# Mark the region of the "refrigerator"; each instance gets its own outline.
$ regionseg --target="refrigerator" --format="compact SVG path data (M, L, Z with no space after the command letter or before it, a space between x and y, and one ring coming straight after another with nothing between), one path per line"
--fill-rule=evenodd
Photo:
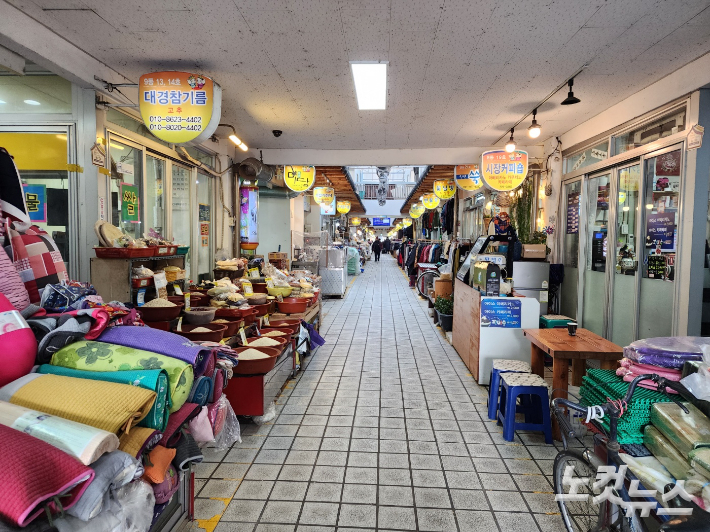
M533 298L538 300L540 309L540 315L548 314L549 286L549 275L550 265L546 262L520 261L515 261L513 267L513 278L514 290L523 296Z

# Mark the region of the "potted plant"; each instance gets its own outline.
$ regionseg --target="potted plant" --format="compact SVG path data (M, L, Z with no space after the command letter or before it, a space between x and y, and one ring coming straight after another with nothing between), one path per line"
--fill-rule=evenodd
M452 330L453 318L453 308L454 304L452 298L441 297L437 297L434 306L438 316L439 324L446 333Z

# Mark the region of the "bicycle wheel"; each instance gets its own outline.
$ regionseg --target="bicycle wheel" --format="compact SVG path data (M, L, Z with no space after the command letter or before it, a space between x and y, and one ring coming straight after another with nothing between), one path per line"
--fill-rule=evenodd
M584 479L584 482L579 484L576 493L587 497L582 501L571 501L559 500L558 503L564 523L569 532L587 532L603 530L618 532L630 532L631 528L621 509L617 506L606 502L596 504L592 501L594 496L599 495L599 491L593 491L592 487L596 479L596 468L585 459L581 452L574 450L566 450L557 454L554 463L554 490L556 495L567 495L570 491L570 485L562 482L568 467L572 467L570 477L575 480Z
M434 284L434 279L440 277L440 273L436 270L427 270L420 274L417 280L416 285L419 295L426 299L428 298L428 294L429 288L433 288Z

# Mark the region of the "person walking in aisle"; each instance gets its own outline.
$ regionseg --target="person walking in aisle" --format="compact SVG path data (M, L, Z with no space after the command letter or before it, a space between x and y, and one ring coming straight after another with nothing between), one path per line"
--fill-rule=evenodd
M382 244L378 236L377 239L373 242L372 247L372 251L374 252L375 258L375 262L377 262L380 260L380 256L382 248Z
M391 241L388 236L384 241L383 246L383 251L386 253L390 253L391 251Z

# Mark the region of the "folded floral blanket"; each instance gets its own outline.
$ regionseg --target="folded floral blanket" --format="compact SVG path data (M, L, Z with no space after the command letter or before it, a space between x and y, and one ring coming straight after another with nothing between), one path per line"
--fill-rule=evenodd
M177 411L186 401L193 384L193 368L189 363L170 357L147 351L103 342L79 341L59 350L52 358L51 365L87 371L100 372L161 369L166 371L169 380L172 405L169 410L171 413ZM136 331L142 329L138 327L124 328Z
M92 380L112 382L140 387L156 392L156 399L149 413L138 425L162 431L166 429L171 401L168 376L165 370L140 370L105 372L97 372L78 370L45 364L39 367L39 373L59 375Z
M121 431L129 431L131 427L146 417L152 406L156 396L155 392L134 386L54 375L32 373L14 381L0 389L0 400L95 427L115 434Z
M119 444L118 437L113 433L66 419L33 410L4 401L0 401L0 424L7 426L39 439L73 456L86 465L92 464L103 454L117 449Z
M98 339L103 342L153 352L192 364L196 378L203 375L211 354L211 349L200 346L177 334L148 327L114 327L105 331Z

